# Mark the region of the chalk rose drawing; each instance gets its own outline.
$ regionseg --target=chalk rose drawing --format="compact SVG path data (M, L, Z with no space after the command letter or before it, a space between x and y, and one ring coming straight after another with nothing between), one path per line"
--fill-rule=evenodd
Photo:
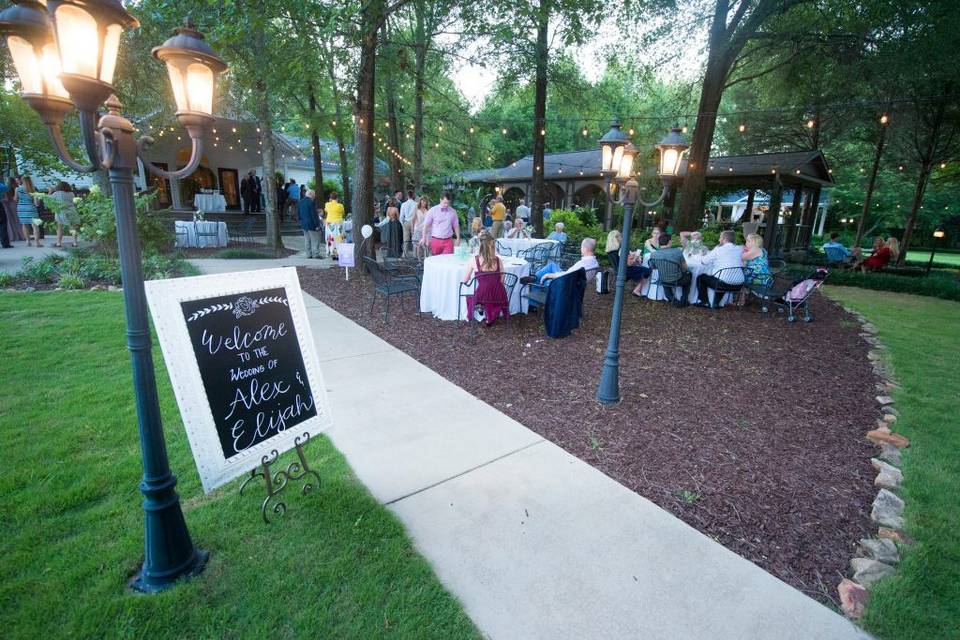
M242 296L233 303L233 312L236 318L240 318L242 316L246 316L253 315L259 305L256 301L246 296Z

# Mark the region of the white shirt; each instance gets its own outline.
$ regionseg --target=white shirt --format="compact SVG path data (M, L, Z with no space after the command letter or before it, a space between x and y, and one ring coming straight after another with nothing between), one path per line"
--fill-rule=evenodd
M570 273L582 268L586 271L587 278L589 279L591 275L591 271L597 271L600 267L596 256L592 255L588 256L584 256L564 272L566 273Z
M530 208L524 205L519 205L516 209L516 215L526 221L530 218Z
M742 259L743 247L732 243L720 244L712 250L703 258L702 263L710 267L710 274L715 275L723 269L743 266ZM739 277L735 279L739 282Z
M400 205L399 220L402 224L413 219L413 214L416 208L416 200L409 198Z

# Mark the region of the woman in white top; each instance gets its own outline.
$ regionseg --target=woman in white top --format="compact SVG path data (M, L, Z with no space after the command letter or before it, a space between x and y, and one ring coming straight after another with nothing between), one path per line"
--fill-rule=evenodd
M60 202L61 206L59 211L55 213L55 218L57 225L57 239L55 247L62 247L64 231L65 226L72 232L73 238L72 247L78 247L77 222L77 212L74 203L75 196L70 187L66 182L60 181L55 191L51 194L53 198Z
M417 252L421 251L420 242L423 237L425 217L430 207L428 198L422 195L417 202L416 208L413 213L412 222L412 242Z

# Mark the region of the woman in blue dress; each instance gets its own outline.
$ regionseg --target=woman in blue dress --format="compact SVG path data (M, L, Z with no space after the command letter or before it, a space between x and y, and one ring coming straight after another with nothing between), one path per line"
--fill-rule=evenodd
M765 287L772 283L772 276L770 271L767 252L763 247L763 237L754 233L748 235L745 240L745 246L742 258L744 265L748 284L756 286Z
M26 238L27 246L31 246L31 242L29 231L32 226L33 238L36 242L36 246L41 247L43 246L39 236L39 229L36 221L39 217L34 197L30 194L37 192L29 176L24 176L21 180L20 185L16 188L17 206L17 216L22 228L24 237Z

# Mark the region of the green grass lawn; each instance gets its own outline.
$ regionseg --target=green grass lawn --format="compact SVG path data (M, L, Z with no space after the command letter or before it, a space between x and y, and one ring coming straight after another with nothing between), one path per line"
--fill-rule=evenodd
M936 263L941 264L954 265L960 267L960 253L948 253L937 251L934 259ZM907 260L927 263L930 258L930 252L921 250L910 250L907 255Z
M5 339L0 374L6 388L0 396L0 436L7 456L0 479L0 636L7 638L463 638L480 637L454 597L443 589L427 563L414 551L400 523L368 494L327 439L318 437L307 446L306 455L324 479L321 490L305 497L291 491L286 515L269 526L261 521L257 491L238 496L239 480L207 496L203 494L171 389L156 347L160 399L172 468L177 474L185 515L196 544L212 553L203 575L158 595L145 596L128 593L125 585L142 560L141 470L121 295L108 292L0 294L0 334Z
M903 469L905 480L903 495L906 502L907 532L916 543L902 550L902 563L897 575L878 584L872 594L864 625L879 637L892 640L948 638L960 638L960 411L960 303L925 297L841 287L824 287L829 295L864 314L878 328L878 336L888 348L889 362L902 388L892 393L901 416L895 427L911 440L911 447L905 451Z

